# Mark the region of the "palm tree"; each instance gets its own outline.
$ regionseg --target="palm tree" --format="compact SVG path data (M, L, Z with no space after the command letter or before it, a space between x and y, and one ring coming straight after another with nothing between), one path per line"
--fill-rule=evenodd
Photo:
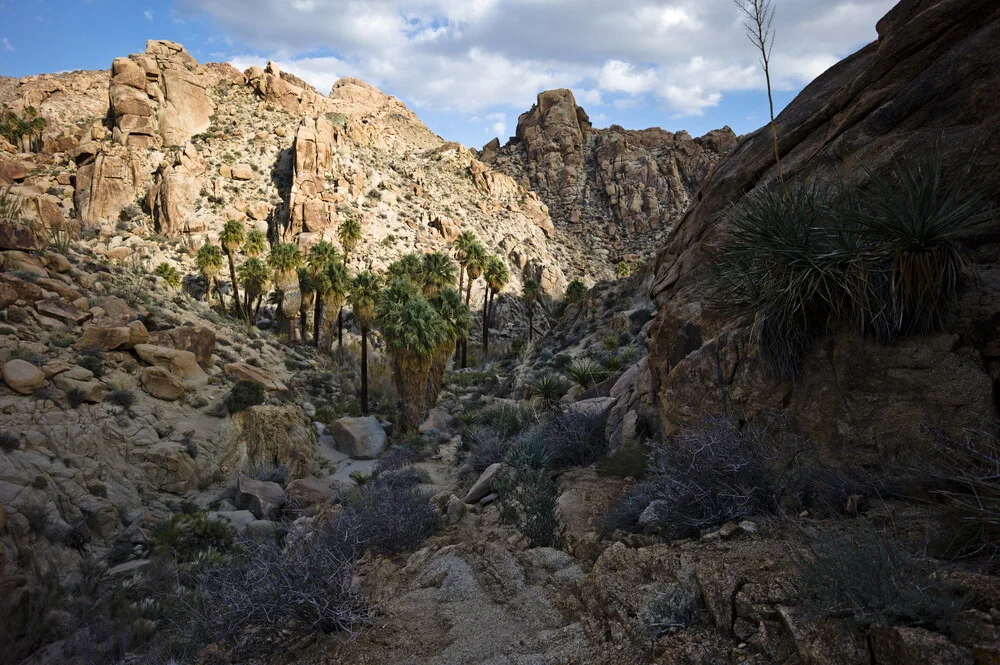
M277 243L272 247L268 260L269 265L274 269L274 280L275 286L281 297L281 311L289 321L289 335L291 344L295 342L296 320L301 304L301 295L297 269L301 264L302 257L298 246L293 243Z
M509 273L506 263L497 256L490 256L485 263L483 270L483 275L487 283L487 291L484 300L483 327L483 340L482 344L483 354L482 360L485 365L488 356L489 342L489 327L492 320L494 298L505 285L509 279Z
M464 279L469 256L469 252L472 247L479 243L473 231L466 230L461 232L452 244L455 250L455 257L459 264L459 294L463 292Z
M422 289L424 285L423 259L421 254L416 252L410 252L393 261L387 268L387 272L391 280L404 279Z
M315 279L308 267L299 267L297 272L301 295L300 314L301 338L303 343L307 343L308 317L310 312L316 299Z
M314 346L319 347L320 331L322 316L322 308L325 302L324 297L326 290L330 285L329 279L325 277L325 272L329 264L336 261L338 257L336 247L328 241L322 240L310 249L307 260L311 281L316 295L314 317Z
M353 214L349 214L340 224L338 231L338 235L344 254L344 263L349 266L349 258L350 254L356 247L362 237L362 230L360 220Z
M531 343L533 336L533 318L534 308L541 291L538 281L534 279L529 278L524 281L522 288L522 298L525 304L527 310L529 327L528 332L528 342Z
M245 239L246 235L245 229L242 223L236 220L231 219L225 222L222 232L220 234L219 239L227 258L228 262L231 280L234 292L234 306L235 314L239 317L241 307L238 284L236 277L236 273L234 259L234 253L238 251Z
M449 287L441 290L430 299L431 304L442 320L444 326L445 338L439 348L435 351L428 379L426 402L427 406L431 407L437 403L447 367L448 360L456 343L467 335L472 322L471 315L468 307L463 304L461 294L453 288Z
M371 326L375 318L376 308L379 302L381 287L381 281L377 274L370 271L364 271L355 276L351 282L349 298L355 319L358 324L361 334L361 371L360 404L362 415L368 415L368 337Z
M338 349L342 349L343 307L351 288L351 279L346 265L338 260L327 264L326 275L329 281L329 288L324 295L324 304L323 319L328 331L324 333L323 350L329 350L332 345L332 312L337 311L338 343Z
M425 414L427 382L435 352L447 339L444 322L424 296L404 280L398 280L383 294L376 311L376 319L385 338L387 348L393 357L398 376L397 382L403 403L402 431L409 431L417 427Z
M443 252L434 252L423 255L420 271L423 284L423 291L425 296L432 297L446 287L454 286L457 270L455 262Z
M218 287L217 276L222 268L223 262L223 254L218 245L206 244L199 248L196 258L196 264L199 270L206 280L207 286L206 299L208 300L214 284L220 303L224 310L224 304L222 294Z
M255 229L251 229L246 235L243 247L243 252L247 257L252 258L261 256L268 249L268 243L265 232Z
M255 320L264 294L271 279L271 272L266 263L257 257L250 257L238 269L238 276L244 287L244 309L251 321ZM253 307L255 299L257 304Z
M468 308L470 306L471 292L474 281L481 276L488 255L484 246L477 241L471 244L465 251L465 268L469 278L466 288L465 303ZM462 342L461 361L461 366L464 370L467 366L468 339L466 335Z

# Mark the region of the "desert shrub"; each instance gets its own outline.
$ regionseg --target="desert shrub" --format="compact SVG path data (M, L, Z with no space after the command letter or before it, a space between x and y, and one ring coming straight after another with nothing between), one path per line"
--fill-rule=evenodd
M801 444L788 436L780 422L771 426L742 424L729 416L713 415L689 425L665 441L652 443L647 480L620 501L628 505L627 514L632 515L644 499L665 501L669 509L661 512L661 521L654 526L669 538L680 538L698 534L700 530L774 510L793 481L788 471L801 449Z
M549 456L549 467L557 469L573 466L586 466L596 462L607 454L607 442L604 435L605 419L602 414L577 410L567 410L559 412L555 412L546 417L539 426L539 432Z
M49 340L52 345L59 348L66 348L72 345L77 339L74 335L64 330L55 330L50 333Z
M50 524L49 512L45 506L39 503L35 503L21 506L18 511L27 519L30 531L40 534L45 534Z
M0 599L0 613L5 618L0 623L0 663L20 663L41 647L57 639L59 634L56 624L52 619L51 614L60 607L61 598L55 580L48 580L44 583L36 586L21 594L10 594Z
M512 438L536 423L537 419L532 411L519 405L514 405L506 403L502 403L484 409L480 412L479 421L482 425L493 429L502 437L506 439Z
M540 377L528 385L528 393L535 402L544 409L550 409L557 405L567 390L567 386L561 378L551 375L545 375Z
M283 486L286 482L288 475L288 470L285 466L266 463L260 462L249 464L245 470L244 475L259 481L276 483Z
M617 499L613 501L604 513L597 518L596 522L602 535L607 536L618 530L631 533L637 533L643 530L639 522L641 514L658 495L654 483L642 482L627 490Z
M603 380L606 375L606 371L597 363L590 359L579 359L571 362L566 366L565 371L566 375L573 383L578 385L585 389L589 388Z
M10 186L6 187L0 187L0 218L10 219L18 223L22 218L23 199L12 191Z
M415 550L426 538L432 535L437 525L437 516L429 501L428 495L414 481L416 470L410 467L401 471L412 471L402 475L399 471L383 474L370 480L359 492L345 500L345 510L332 527L340 540L357 555L369 550L386 555Z
M799 560L799 572L805 601L811 607L822 612L849 616L861 625L917 625L941 630L949 627L952 620L968 603L923 561L908 554L900 543L878 530L868 520L861 520L851 533L842 533L833 528L825 530L812 539L809 554Z
M466 430L462 440L469 448L469 454L468 461L475 473L480 474L488 467L493 464L502 461L510 448L510 439L504 437L493 428L485 426L474 426Z
M93 353L91 354L83 354L78 357L77 362L78 365L92 372L96 378L103 376L104 370L102 354L97 353Z
M641 620L650 638L655 639L674 629L686 629L699 620L698 599L698 589L692 574L682 574L677 580L658 589L646 604L641 613Z
M19 438L14 435L4 431L5 432L0 432L0 451L9 453L19 448Z
M241 539L237 554L219 566L203 566L197 570L191 585L194 591L184 610L181 620L184 632L198 643L221 643L233 647L240 656L265 646L269 649L286 646L318 631L328 632L351 631L371 618L371 610L353 583L354 571L351 557L343 553L343 544L336 529L321 529L309 537L297 538L290 534L283 544L274 539Z
M559 544L559 524L556 512L557 488L548 468L548 455L542 440L537 437L523 437L508 453L505 463L497 477L494 486L499 495L498 503L502 520L516 528L528 540L532 547L549 547Z
M228 413L233 414L240 412L252 406L263 404L266 399L266 391L264 385L258 382L249 380L240 380L233 387L224 400L225 406Z
M966 432L963 437L956 440L936 430L927 428L935 440L928 469L916 469L918 476L929 477L933 492L944 506L946 516L931 543L933 554L941 557L980 560L994 567L1000 560L1000 442L991 434L983 432Z
M157 265L153 272L153 274L164 279L168 286L175 288L180 288L182 281L180 273L171 265L162 261L161 263Z
M81 405L86 401L86 395L81 389L74 388L66 393L67 402L71 408L76 408Z
M398 446L394 446L378 457L373 471L373 475L378 476L385 473L398 470L408 466L417 460L417 454L411 447Z
M124 408L127 409L134 405L136 398L135 394L132 390L126 389L117 389L108 393L106 397L106 401Z
M152 529L152 553L162 556L167 556L177 561L189 561L199 554L211 550L227 550L231 548L234 540L234 531L228 523L222 520L210 520L204 511L197 511L193 513L179 512L159 521Z
M628 366L628 361L619 352L612 352L603 354L600 362L604 369L609 373L614 374L622 371Z

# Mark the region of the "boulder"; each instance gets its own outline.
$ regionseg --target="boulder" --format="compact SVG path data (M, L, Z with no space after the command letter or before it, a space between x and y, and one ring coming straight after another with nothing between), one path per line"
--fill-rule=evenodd
M209 519L221 519L227 521L236 529L240 531L250 523L256 520L254 513L249 510L233 510L229 511L209 512Z
M234 180L249 180L253 178L253 171L250 165L245 163L240 163L233 166L231 175Z
M2 372L5 383L16 392L27 395L31 394L45 384L45 374L41 369L26 361L19 359L15 359L5 362Z
M943 635L922 628L906 627L872 626L869 636L869 641L873 658L873 665L973 665L975 660L972 651L951 642Z
M307 508L328 503L332 503L339 493L339 482L321 479L310 476L294 480L286 486L286 494L289 501L301 508Z
M227 375L237 380L245 380L254 381L263 384L266 390L273 392L286 392L288 389L275 375L260 368L245 363L239 362L226 364L224 368Z
M244 476L239 476L236 487L236 506L242 510L249 510L259 519L273 520L278 517L279 510L285 499L285 492L278 483L257 480Z
M198 364L194 352L147 344L138 344L134 348L137 355L145 362L164 368L184 383L185 387L192 388L200 388L207 384L208 376Z
M35 303L35 309L40 315L48 317L69 325L76 325L91 318L91 313L77 309L74 305L62 302L58 300L42 300Z
M112 323L118 325L125 325L137 319L139 314L135 309L131 307L123 300L115 296L106 295L96 298L95 303L104 313L103 319L100 324L105 325ZM129 251L125 247L126 253Z
M141 321L134 321L128 325L109 327L91 325L85 328L81 337L75 345L76 349L106 351L131 349L138 345L145 345L149 338L149 334Z
M205 326L183 326L171 329L154 331L149 336L149 343L155 345L169 347L194 353L197 363L206 370L211 364L211 358L214 352L216 341L216 335L213 329Z
M373 459L383 452L386 446L386 434L378 420L373 416L365 417L344 417L334 422L330 428L331 433L334 438L337 450L355 459Z
M423 434L434 432L448 439L454 432L452 426L453 418L444 408L436 407L429 411L427 418L418 426L418 431Z
M144 367L140 373L141 385L145 391L154 397L168 401L174 401L183 396L185 389L183 383L166 369L158 366Z
M17 292L12 285L5 282L0 282L0 311L4 310L18 300Z
M31 227L25 224L8 219L0 219L0 250L8 250L33 251L39 249L40 245L37 235Z
M56 375L53 379L53 383L61 390L67 393L77 390L84 401L90 403L101 403L107 391L107 386L99 380L90 378L86 379L74 377L73 370Z
M469 504L476 503L493 492L493 484L502 467L502 463L494 463L487 467L473 485L463 499L465 503Z

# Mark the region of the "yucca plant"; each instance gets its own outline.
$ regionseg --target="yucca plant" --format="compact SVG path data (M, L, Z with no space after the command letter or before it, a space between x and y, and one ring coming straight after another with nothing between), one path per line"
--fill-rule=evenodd
M621 355L616 352L609 352L602 355L600 362L604 369L612 374L620 372L625 369L627 362Z
M566 392L566 385L564 381L557 376L549 375L545 375L540 377L528 385L528 392L530 397L540 406L544 409L550 409L557 405L562 397Z
M795 376L799 371L806 345L813 336L825 330L831 318L842 311L852 284L846 277L849 265L859 259L858 255L843 251L833 226L840 214L830 203L832 193L827 187L791 186L786 193L774 188L760 189L748 195L729 212L728 219L731 229L714 262L713 301L719 308L751 319L753 337L769 369L779 377Z
M995 219L994 211L985 209L982 194L962 192L969 175L967 171L950 184L943 179L942 156L938 153L916 164L895 163L894 173L888 179L871 173L871 185L857 221L860 232L872 243L875 260L881 264L887 275L891 311L895 319L892 323L897 333L925 333L939 328L948 321L966 259L961 254L957 241L986 229Z
M574 383L587 390L605 378L606 372L599 364L590 359L578 359L569 363L566 367L565 372L568 378Z

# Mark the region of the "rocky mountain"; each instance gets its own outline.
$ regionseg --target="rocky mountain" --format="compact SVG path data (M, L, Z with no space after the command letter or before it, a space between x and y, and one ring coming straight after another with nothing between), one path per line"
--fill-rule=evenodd
M606 129L594 129L585 110L577 105L571 90L562 89L540 92L535 105L519 117L515 136L502 148L496 138L481 150L481 160L514 178L520 185L538 192L559 230L589 240L591 250L613 261L644 258L657 240L665 235L693 201L695 192L714 165L734 143L737 136L727 127L694 139L684 131L673 133L657 128L630 131L616 125Z
M713 249L727 236L726 210L756 188L775 183L777 176L768 127L740 139L705 182L695 202L656 255L652 294L659 310L650 333L649 377L644 403L656 406L667 431L695 413L735 408L751 416L779 413L838 461L884 462L932 440L931 431L940 429L955 433L994 421L997 411L997 251L995 232L982 233L965 243L972 276L964 282L953 323L937 334L905 337L893 344L880 344L849 330L836 329L810 345L798 380L774 380L760 363L748 328L708 303ZM792 183L814 180L864 184L872 172L886 174L901 155L916 161L939 152L945 173L956 179L968 171L968 189L981 189L989 205L1000 202L995 175L1000 144L992 128L999 119L996 93L1000 61L989 45L1000 39L1000 13L994 3L974 0L932 2L903 0L877 24L879 39L830 69L807 87L779 116L780 142L785 178Z

